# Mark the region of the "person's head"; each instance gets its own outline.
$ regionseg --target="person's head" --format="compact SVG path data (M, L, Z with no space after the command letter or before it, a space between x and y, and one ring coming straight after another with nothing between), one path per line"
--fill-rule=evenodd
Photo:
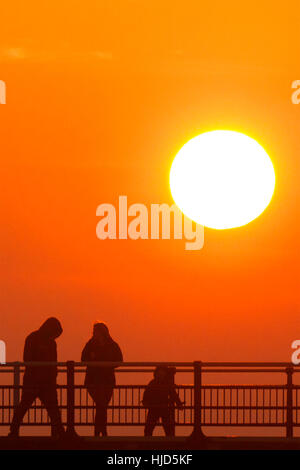
M166 366L157 366L154 372L154 378L159 382L164 382L168 380L168 373L169 375L168 367Z
M176 372L176 367L168 367L168 380L172 385L174 382L174 380Z
M61 324L58 319L54 317L50 317L43 323L39 329L40 332L45 338L50 339L55 339L61 335L63 331Z
M111 339L108 328L105 323L101 322L95 322L93 326L93 338L102 343L105 343L110 341Z

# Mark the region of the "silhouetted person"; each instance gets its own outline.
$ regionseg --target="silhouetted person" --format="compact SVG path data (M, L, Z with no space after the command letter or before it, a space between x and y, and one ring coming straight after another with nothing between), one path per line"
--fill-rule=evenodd
M160 418L161 418L163 426L166 436L175 436L175 425L173 415L174 406L175 402L180 408L183 405L175 389L174 378L174 371L166 366L158 366L154 372L154 379L150 381L145 390L143 397L143 405L148 408L148 412L144 432L144 436L152 436L153 431Z
M65 433L62 424L58 404L56 387L57 369L56 365L42 365L40 366L26 366L23 381L22 398L14 413L13 419L11 424L9 437L17 437L19 434L19 428L24 416L36 398L38 397L47 410L51 421L52 436L61 436ZM51 317L46 320L38 330L33 332L26 338L23 358L24 362L57 362L57 349L55 339L59 337L62 333L62 326L57 318Z
M87 388L88 392L96 404L95 429L94 435L99 436L101 432L103 436L107 436L107 408L112 396L114 387L116 383L115 378L114 368L109 367L87 366L85 380L84 384ZM103 323L98 322L94 324L92 337L83 349L81 358L82 362L90 362L94 361L105 362L123 362L123 357L120 348L116 342L111 338L107 326Z

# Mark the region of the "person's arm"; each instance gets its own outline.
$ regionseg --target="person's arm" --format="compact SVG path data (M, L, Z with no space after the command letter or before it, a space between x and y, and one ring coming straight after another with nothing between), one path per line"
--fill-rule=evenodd
M51 361L56 362L57 362L57 345L55 341L54 340L53 355L53 359L51 359Z
M115 362L123 362L123 355L121 350L118 344L116 342L114 345L113 355L113 359L111 359Z
M90 354L89 347L89 343L87 343L84 348L81 355L81 361L84 362L89 362L90 360Z
M177 406L182 407L183 403L180 399L180 398L177 392L176 393L175 385L172 385L170 388L170 397L171 401L176 403Z
M23 361L26 362L30 362L34 360L34 345L32 340L29 335L29 337L26 338L24 348L23 357Z
M57 362L57 345L55 341L53 339L53 343L51 346L51 353L49 356L49 362ZM49 367L49 371L48 374L51 374L53 381L53 382L56 381L57 375L58 374L57 367L58 366L54 365Z

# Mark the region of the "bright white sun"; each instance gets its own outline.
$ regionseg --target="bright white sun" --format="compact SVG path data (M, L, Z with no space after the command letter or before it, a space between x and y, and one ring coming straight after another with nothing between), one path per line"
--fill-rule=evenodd
M268 205L272 197L275 186L275 173L271 160L263 148L253 139L243 134L237 132L224 130L217 130L202 134L192 139L183 146L176 156L172 164L170 175L170 184L171 192L175 202L185 215L201 225L216 229L227 229L245 225L260 215Z

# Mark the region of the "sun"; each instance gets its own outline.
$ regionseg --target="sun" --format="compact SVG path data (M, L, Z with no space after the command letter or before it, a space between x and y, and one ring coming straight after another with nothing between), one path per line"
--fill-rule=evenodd
M275 174L272 162L268 155L261 145L252 138L242 133L226 130L216 130L201 134L187 142L176 155L171 167L170 176L170 189L175 202L185 215L203 226L216 229L227 229L242 226L249 223L260 215L270 203L275 187Z

